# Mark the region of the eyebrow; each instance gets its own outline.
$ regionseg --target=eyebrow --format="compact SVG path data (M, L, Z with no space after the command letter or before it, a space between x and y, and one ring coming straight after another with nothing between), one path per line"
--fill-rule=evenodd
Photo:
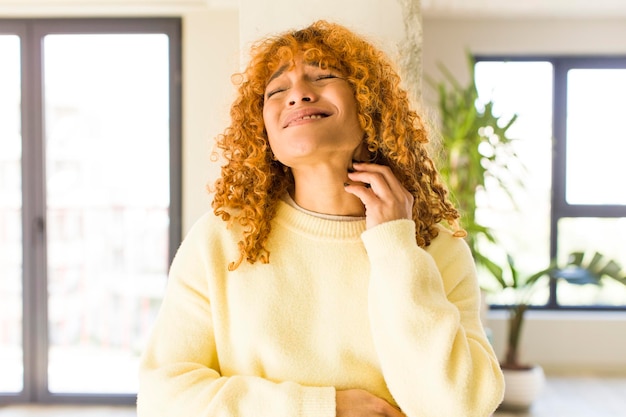
M285 71L289 66L289 64L284 64L276 71L272 74L266 83L266 85L270 83L270 82L284 73Z
M292 64L285 64L281 66L280 66L277 71L276 71L271 75L266 84L266 85L284 73L291 65ZM320 62L316 61L307 61L306 60L305 65L313 67L320 68ZM332 66L327 67L330 69L338 70L338 69Z

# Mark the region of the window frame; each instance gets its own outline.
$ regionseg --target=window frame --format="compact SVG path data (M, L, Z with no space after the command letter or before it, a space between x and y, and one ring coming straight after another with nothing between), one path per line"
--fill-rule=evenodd
M551 63L553 67L552 116L552 162L551 173L549 251L550 259L556 259L558 251L558 224L560 219L567 218L626 218L626 205L595 205L573 204L568 203L566 199L567 165L567 79L568 71L572 69L626 69L626 55L515 55L474 55L474 62L487 61L503 61L522 62L539 61ZM550 281L549 296L547 303L541 306L532 306L533 309L585 311L626 311L626 304L619 306L606 306L602 305L582 306L560 305L557 298L557 281ZM496 308L502 308L505 306L492 306Z
M130 405L136 403L136 394L51 393L48 388L48 314L46 234L46 195L43 112L43 37L52 34L164 34L168 36L169 56L169 156L170 186L168 263L171 262L182 238L182 87L181 19L173 17L151 18L84 18L0 19L0 34L20 36L22 99L21 104L22 150L21 172L22 178L22 231L23 241L22 312L23 388L20 393L0 393L0 404L28 402L91 404Z

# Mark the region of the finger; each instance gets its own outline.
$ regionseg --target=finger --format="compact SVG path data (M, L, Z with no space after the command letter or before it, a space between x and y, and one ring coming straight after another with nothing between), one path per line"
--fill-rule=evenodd
M410 203L412 207L413 199L412 195L394 175L390 168L374 164L367 164L367 166L361 166L359 171L347 174L349 178L354 181L370 184L375 194L384 201L394 201L398 203Z
M381 174L373 172L359 171L360 172L348 173L348 178L352 181L358 184L362 184L366 188L371 188L371 189L375 195L384 200L394 199L394 194L391 188L385 179Z
M370 184L366 183L362 183L344 183L344 187L346 191L358 197L366 208L379 201L379 197L372 191Z
M394 194L405 194L406 190L388 166L377 164L358 162L353 164L355 172L364 172L375 173L382 176L390 189Z

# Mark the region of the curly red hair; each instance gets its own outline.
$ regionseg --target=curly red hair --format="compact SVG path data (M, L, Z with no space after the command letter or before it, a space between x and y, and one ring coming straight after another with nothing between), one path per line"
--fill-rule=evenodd
M240 257L229 265L229 270L235 270L244 259L251 263L258 261L269 263L269 253L265 246L271 230L271 222L275 214L278 200L293 184L293 177L288 169L273 158L263 120L264 91L268 80L281 63L291 61L296 54L304 53L304 58L325 67L331 66L339 69L352 87L356 98L360 125L365 132L365 140L369 151L376 156L376 162L389 166L404 187L414 196L413 219L416 224L416 239L419 246L428 246L438 233L437 224L444 220L455 227L458 235L463 235L457 224L459 214L447 197L447 192L427 151L428 138L423 120L410 106L407 94L400 86L400 77L384 54L372 45L343 26L319 20L305 29L287 32L258 42L251 50L251 60L245 71L235 76L234 81L238 86L238 94L230 110L231 124L218 138L218 145L227 163L221 168L221 177L215 182L212 206L216 215L227 221L237 221L243 228L243 236L239 243Z

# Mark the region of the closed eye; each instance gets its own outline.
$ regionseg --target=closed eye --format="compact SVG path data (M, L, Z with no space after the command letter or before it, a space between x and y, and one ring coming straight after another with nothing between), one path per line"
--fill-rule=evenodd
M266 93L266 99L268 99L272 97L272 96L281 92L285 91L285 89L283 88L278 88L273 90L272 90Z
M341 78L341 77L333 73L325 73L327 74L322 74L318 75L313 78L314 81L321 81L331 79L337 79Z
M312 74L307 76L309 82L320 82L325 80L336 79L342 78L334 73L324 73L316 75ZM267 100L278 94L288 90L289 87L281 86L270 90L265 93L265 100ZM269 83L274 85L274 82Z

